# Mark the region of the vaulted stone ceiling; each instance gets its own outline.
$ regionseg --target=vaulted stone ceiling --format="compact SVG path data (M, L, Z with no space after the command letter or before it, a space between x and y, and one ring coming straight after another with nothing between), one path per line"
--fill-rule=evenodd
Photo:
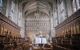
M50 0L22 0L21 5L22 3L23 8L23 12L25 16L27 16L34 13L42 13L48 16L49 16L50 12L51 10L52 12L52 2L54 1Z

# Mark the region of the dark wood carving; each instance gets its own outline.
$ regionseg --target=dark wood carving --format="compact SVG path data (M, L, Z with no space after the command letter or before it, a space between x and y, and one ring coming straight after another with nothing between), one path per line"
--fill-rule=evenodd
M79 10L73 14L69 17L67 18L69 19L67 19L63 22L57 26L55 27L56 31L56 34L59 36L61 36L61 34L65 35L66 34L80 34L80 10ZM64 32L66 33L61 33ZM59 32L59 33L58 34L58 32Z
M9 48L15 47L14 45L14 41L16 44L16 46L19 41L18 39L21 38L20 33L20 27L13 22L8 18L2 14L0 12L0 46L3 46L3 48L0 47L0 50L4 50L2 49L7 50L5 49L10 50L12 50Z
M20 27L13 22L8 18L2 14L0 12L0 35L5 35L7 31L9 34L11 31L11 35L14 36L16 35L17 37L20 33Z
M80 42L79 44L80 40L80 9L74 13L64 21L57 26L55 27L56 31L56 40L57 40L56 44L60 45L67 48L70 48L74 50L77 49L75 50L80 50L79 45L80 47Z

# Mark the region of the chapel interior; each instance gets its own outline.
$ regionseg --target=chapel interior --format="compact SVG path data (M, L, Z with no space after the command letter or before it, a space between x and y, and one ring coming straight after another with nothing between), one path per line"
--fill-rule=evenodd
M0 0L0 50L80 50L80 0Z

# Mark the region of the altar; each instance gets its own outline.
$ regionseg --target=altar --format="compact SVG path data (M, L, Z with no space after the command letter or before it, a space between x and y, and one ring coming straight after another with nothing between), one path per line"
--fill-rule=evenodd
M36 36L35 41L33 45L33 50L52 50L52 46L51 45L46 38L47 37L41 36L38 37L37 38Z

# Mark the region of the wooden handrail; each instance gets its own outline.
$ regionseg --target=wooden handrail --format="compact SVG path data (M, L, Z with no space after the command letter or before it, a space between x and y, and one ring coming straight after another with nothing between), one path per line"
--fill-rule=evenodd
M55 46L62 49L67 50L71 50L71 49L63 47L59 45L55 44L52 44Z

